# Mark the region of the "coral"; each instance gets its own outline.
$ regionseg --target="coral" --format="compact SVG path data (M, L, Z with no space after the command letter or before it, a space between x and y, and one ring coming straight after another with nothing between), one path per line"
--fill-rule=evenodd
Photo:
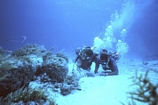
M136 71L136 75L130 78L134 79L133 80L133 83L135 83L131 86L135 85L137 87L136 90L137 91L133 91L127 93L129 94L131 99L136 100L142 102L148 103L150 105L158 105L158 90L157 92L158 88L158 84L154 85L153 82L152 84L148 77L149 69L145 74L143 77L142 73L139 77L137 74L137 73Z
M60 57L66 60L67 63L69 63L68 55L67 57L66 54L65 54L61 52L56 52L58 53L55 53L57 57Z
M42 77L40 81L43 82L47 81L48 83L48 81L53 83L58 82L63 82L65 80L67 72L68 72L68 68L67 67L63 67L55 65L55 64L50 62L49 64L44 64L42 67L38 68L37 67L36 76L37 78L38 76Z
M8 74L0 73L0 82L5 80L7 77L8 76L10 76Z
M24 86L28 86L29 82L33 80L39 80L44 83L47 82L54 84L55 83L61 83L65 81L68 70L68 64L69 60L65 53L61 52L58 52L54 54L53 55L52 50L48 51L43 47L45 46L41 46L34 44L28 44L23 47L12 52L7 55L3 49L0 49L0 55L6 55L2 57L0 56L0 96L4 97L9 94L9 93L14 92L18 89Z
M65 54L60 52L61 53L57 53L53 54L49 52L48 52L41 58L43 58L43 62L41 66L37 68L36 74L37 78L38 76L42 76L41 81L42 82L48 81L53 83L58 82L63 82L66 77L66 75L68 71L68 58Z
M67 76L65 80L62 84L60 88L61 93L62 95L66 95L70 94L73 90L81 90L79 85L79 81L81 77L78 75L77 76L77 72L73 69L71 75L67 75Z
M12 53L12 56L21 56L32 55L32 54L41 56L41 55L45 54L46 50L44 46L40 46L36 44L28 44L23 47L17 50Z
M23 65L32 65L32 66L36 71L36 76L42 76L41 81L45 82L48 81L53 82L57 81L59 82L63 81L66 76L68 69L67 65L69 61L67 55L62 52L58 52L54 54L52 54L52 49L49 51L48 51L42 46L35 44L28 44L23 47L13 52L12 55L14 57L20 61L22 61ZM45 74L47 75L44 75Z
M42 46L35 44L28 44L23 47L19 49L12 52L11 55L13 57L19 61L23 62L22 63L22 64L27 65L32 65L32 66L35 70L37 67L42 65L43 61L43 55L44 57L47 53L51 53L47 51L44 46Z
M9 60L4 60L6 61L1 62L0 66L0 70L4 70L17 69L18 67L17 66L13 64L14 63Z
M39 90L27 88L21 87L23 88L21 88L14 92L7 95L5 98L1 98L0 101L0 105L19 105L19 104L21 105L25 103L25 104L29 104L30 105L29 103L39 104L42 105L47 103L47 105L57 105L55 102L55 100L50 100L46 94L45 96L44 90Z
M0 63L4 61L9 57L12 52L7 50L4 50L0 45Z
M15 68L16 69L4 70L0 70L1 74L0 87L0 96L5 97L8 93L13 92L22 87L23 86L27 86L28 84L32 79L34 75L34 71L35 72L33 68L29 65L24 65L26 66Z
M13 92L25 85L26 86L31 80L32 79L35 72L35 70L32 66L32 64L26 63L28 64L24 63L27 61L21 57L19 60L18 56L13 56L12 54L16 52L13 52L9 53L5 51L7 50L2 50L1 48L1 52L2 52L4 53L0 53L0 55L3 55L3 57L0 57L0 96L4 97L11 92Z

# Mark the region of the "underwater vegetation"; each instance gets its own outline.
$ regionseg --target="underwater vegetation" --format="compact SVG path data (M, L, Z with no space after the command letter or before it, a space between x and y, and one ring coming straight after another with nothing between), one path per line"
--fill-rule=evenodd
M136 75L131 77L133 81L133 83L134 84L130 85L135 87L134 90L135 91L131 91L127 93L131 96L128 97L132 99L132 101L127 104L130 105L136 105L135 101L144 102L142 103L147 103L149 105L158 105L158 84L156 84L152 83L148 76L148 74L150 70L147 70L145 74L143 76L142 74L138 75L136 71ZM126 104L121 103L124 105Z
M55 100L50 100L46 94L45 96L44 90L39 90L23 87L19 89L14 92L13 92L9 94L4 98L0 98L0 105L45 105L43 104L48 105L58 105L55 102Z
M71 72L71 75L67 75L67 76L64 82L61 86L60 88L61 94L65 96L66 95L70 94L73 90L81 90L79 83L79 81L81 77L78 73L76 69L75 71L74 68Z
M79 81L78 79L76 80L73 78L77 78L72 75L71 77L67 75L68 71L68 65L69 61L68 57L64 52L60 52L52 53L52 50L46 50L44 46L42 46L35 44L26 44L25 46L21 48L14 51L7 51L3 49L0 46L0 93L1 101L0 105L22 105L25 103L31 104L32 103L38 103L39 105L43 105L43 102L48 102L50 103L45 105L55 105L53 100L53 102L49 100L48 99L41 90L36 90L29 88L29 86L30 82L35 81L41 81L37 83L41 84L50 83L53 88L52 87L52 91L54 87L54 92L57 92L63 95L66 95L72 93L70 92L74 90L77 88L78 84L79 83L75 81ZM45 89L44 86L43 89ZM58 90L60 91L55 91ZM42 99L43 101L40 100Z
M14 60L7 58L9 59L4 60L6 61L1 62L0 69L0 96L4 96L4 97L11 92L13 92L22 87L23 86L27 86L33 77L35 71L31 65L30 63L30 65L26 65L20 66L20 63L18 66L18 62L17 60L13 61Z

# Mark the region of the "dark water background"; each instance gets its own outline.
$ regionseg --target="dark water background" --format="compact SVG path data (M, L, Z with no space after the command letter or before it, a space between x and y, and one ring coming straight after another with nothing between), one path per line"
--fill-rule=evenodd
M63 49L69 54L75 54L74 50L78 47L85 45L89 46L93 46L93 41L96 36L103 38L106 28L109 24L111 20L111 14L114 14L116 10L121 14L123 4L132 0L0 0L0 46L7 50L15 50L23 46L27 43L33 43L43 45L48 49L56 45L55 51L59 51ZM126 19L130 18L132 19L127 21L121 20L124 21L124 25L127 30L127 35L124 41L129 45L129 49L128 54L132 55L141 56L141 57L147 54L154 54L158 52L158 0L134 0L134 6L135 12L132 18L127 15ZM24 43L16 43L5 41L8 40L23 40L22 36L26 36L27 38ZM116 38L119 34L116 30L115 34ZM126 10L130 13L132 10Z

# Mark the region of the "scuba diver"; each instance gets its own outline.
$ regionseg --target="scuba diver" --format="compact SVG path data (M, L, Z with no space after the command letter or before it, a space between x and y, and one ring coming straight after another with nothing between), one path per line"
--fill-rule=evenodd
M106 70L104 72L99 75L105 76L110 75L118 75L118 68L116 63L117 63L120 58L120 56L117 52L113 52L113 53L106 50L107 49L103 49L100 51L100 55L99 59L100 57L99 61L99 65L100 63L103 69L104 70ZM95 73L98 73L98 70L96 70Z
M88 47L84 46L85 47L81 48L80 47L76 49L76 52L77 56L75 62L76 64L77 62L77 68L80 69L86 70L89 71L92 69L90 68L92 64L92 62L95 62L95 71L98 71L99 65L99 59L97 58L98 54L95 54L91 48L92 47Z

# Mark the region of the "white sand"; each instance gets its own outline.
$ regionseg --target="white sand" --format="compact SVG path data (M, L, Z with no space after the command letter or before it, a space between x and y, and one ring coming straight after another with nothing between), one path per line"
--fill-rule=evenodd
M133 84L132 79L128 79L131 77L135 75L135 74L137 70L138 74L145 74L145 73L147 70L152 68L153 69L149 72L148 76L152 83L157 84L158 84L158 60L156 63L147 65L146 66L141 63L143 62L137 61L133 61L129 62L119 62L118 65L119 71L119 75L113 76L102 76L88 77L84 77L80 79L80 82L81 90L74 90L71 94L64 96L55 93L55 97L51 87L48 87L47 90L49 92L47 92L51 98L55 98L58 105L123 105L119 102L125 103L123 104L128 105L128 102L132 100L131 99L127 97L130 96L126 93L130 91L130 90L134 91L135 90L133 86L129 86L132 84ZM42 85L34 82L29 85L40 87L40 86L37 85ZM147 105L149 104L137 102L135 100L136 104L137 105ZM73 67L72 63L69 67L71 68ZM94 65L93 64L92 67L92 71L94 67ZM101 67L98 71L102 71ZM153 70L157 71L157 73L153 71Z
M57 103L60 105L118 105L121 103L118 101L126 102L127 99L126 92L128 89L128 87L131 82L128 81L128 76L124 75L125 76L120 76L120 75L118 76L100 77L90 77L82 78L80 82L81 82L81 91L76 91L72 94L62 97L64 96L62 96L57 99Z
M132 90L132 87L130 86L132 83L132 79L130 79L128 78L134 75L136 70L140 73L142 74L145 73L146 70L142 71L142 69L147 69L150 67L142 65L142 63L140 62L124 62L120 63L119 62L119 66L120 74L116 76L108 76L104 77L100 76L92 77L85 77L80 80L81 89L83 90L79 91L77 90L72 93L72 94L65 96L58 95L56 100L58 104L59 105L123 105L119 102L122 102L126 104L124 105L128 105L128 102L131 101L127 96L130 96L126 93L130 90ZM153 77L157 78L153 81L158 81L158 78L156 73L154 72L149 73L149 75L150 77L151 75L151 79L155 79ZM148 104L137 102L136 101L137 105L146 105Z

